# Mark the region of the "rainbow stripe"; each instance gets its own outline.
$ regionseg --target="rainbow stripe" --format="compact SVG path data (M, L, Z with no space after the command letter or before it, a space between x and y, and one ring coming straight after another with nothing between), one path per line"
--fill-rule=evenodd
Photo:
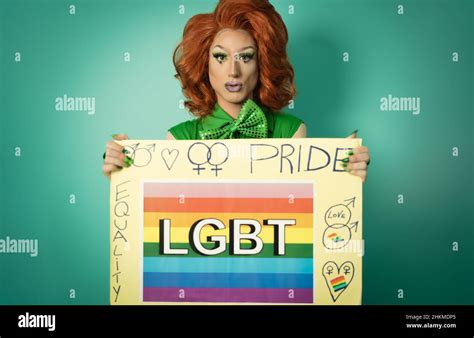
M338 276L330 281L331 285L332 286L334 291L339 291L343 289L347 286L344 276Z
M145 182L143 186L144 197L143 238L143 302L204 302L313 303L314 288L313 235L313 183L193 183ZM264 242L262 251L254 255L229 255L229 220L237 218L253 219L260 222L262 230L259 236ZM189 242L189 229L196 220L216 217L226 225L226 229L216 230L206 225L202 230L200 238L205 248L213 248L214 244L207 242L207 237L214 235L227 236L226 251L214 256L203 256L195 252ZM263 219L295 219L296 225L285 227L285 255L277 257L274 253L274 226L263 226ZM160 255L159 220L165 218L171 220L171 247L188 249L188 255ZM240 248L250 248L251 243L243 240ZM244 234L251 228L245 225L241 227Z
M328 236L332 241L336 243L342 241L343 241L345 240L340 237L336 235L338 234L334 233L333 233Z

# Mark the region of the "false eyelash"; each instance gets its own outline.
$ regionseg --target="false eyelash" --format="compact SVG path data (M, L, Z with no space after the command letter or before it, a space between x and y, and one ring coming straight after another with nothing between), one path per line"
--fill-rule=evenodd
M222 53L213 53L213 57L220 63L222 63L225 59L227 56L226 54ZM222 57L224 59L220 60L218 59L218 57Z
M241 59L242 58L246 57L249 59L245 61L244 59L244 63L250 62L253 58L255 54L253 53L247 53L239 55Z

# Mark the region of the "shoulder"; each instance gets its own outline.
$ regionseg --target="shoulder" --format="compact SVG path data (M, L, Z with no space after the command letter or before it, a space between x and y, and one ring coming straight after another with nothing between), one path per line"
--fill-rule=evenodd
M293 137L298 130L304 123L301 119L291 114L287 113L280 112L272 113L273 123L273 138L289 138Z
M299 125L304 122L299 118L291 114L287 113L279 112L275 112L277 113L273 113L273 115L276 121L274 122L277 122L281 124L292 125Z
M189 140L196 139L198 133L198 129L199 119L196 118L196 119L185 121L178 124L168 129L168 130L171 134L177 140Z
M303 123L305 122L301 122L298 129L297 130L292 137L293 138L306 138L307 136L307 129L305 124Z

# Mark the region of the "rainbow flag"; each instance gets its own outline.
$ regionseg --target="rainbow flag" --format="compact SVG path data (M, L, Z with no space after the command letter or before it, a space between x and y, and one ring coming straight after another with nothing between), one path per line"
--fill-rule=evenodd
M345 277L341 275L335 278L330 281L332 287L335 292L345 288L347 285L346 280L345 282Z
M313 303L314 288L313 281L313 183L266 183L236 182L213 183L181 182L176 183L162 182L143 182L143 264L142 293L144 302L225 302L286 303ZM251 255L232 254L231 237L229 233L229 224L232 219L251 219L260 222L262 230L258 235L263 241L262 251ZM225 251L215 255L203 255L196 250L190 237L191 227L200 219L216 218L226 225L224 229L215 229L211 226L203 227L200 234L200 242L207 250L217 247L209 236L226 236ZM285 227L284 255L278 255L276 226L264 225L263 219L293 219L296 223ZM188 249L186 254L163 254L160 238L160 222L163 218L170 220L170 246L174 249ZM243 249L254 248L250 241L243 239L238 245ZM241 234L253 231L249 225L242 225Z
M333 233L329 235L328 238L332 240L332 241L336 243L342 241L344 241L344 239L343 239L335 233Z

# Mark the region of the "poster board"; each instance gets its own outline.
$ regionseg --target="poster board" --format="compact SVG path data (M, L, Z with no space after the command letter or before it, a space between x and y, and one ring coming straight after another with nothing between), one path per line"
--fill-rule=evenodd
M200 141L130 140L117 142L125 147L134 161L133 165L112 174L110 191L110 303L118 304L361 304L363 243L362 236L362 179L346 172L341 165L349 150L361 145L362 139L241 139Z

